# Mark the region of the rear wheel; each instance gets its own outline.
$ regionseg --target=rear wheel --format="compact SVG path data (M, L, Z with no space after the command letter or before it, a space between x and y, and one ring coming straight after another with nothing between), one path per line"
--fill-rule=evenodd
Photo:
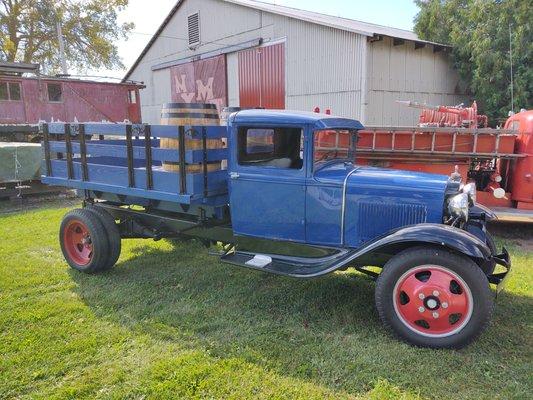
M85 209L97 215L105 230L108 243L108 257L101 270L106 270L112 268L116 264L121 252L121 238L119 230L114 218L106 210L94 205L89 205Z
M487 326L492 314L493 297L486 277L480 268L471 260L446 250L422 247L405 250L391 259L385 266L377 281L375 297L379 315L385 326L389 328L401 339L417 346L437 348L461 348L473 341Z
M107 260L109 247L105 230L97 215L86 210L80 209L76 209L67 213L64 217L60 227L59 238L62 251L67 263L73 268L79 271L89 273L94 273L101 270L105 267Z

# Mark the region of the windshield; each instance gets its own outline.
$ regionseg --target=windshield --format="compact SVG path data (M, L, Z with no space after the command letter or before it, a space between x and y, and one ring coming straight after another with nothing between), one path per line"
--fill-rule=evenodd
M346 160L354 162L355 155L356 130L351 130L342 129L338 130L319 130L314 132L314 153L313 158L315 167L329 161L336 159L346 161Z

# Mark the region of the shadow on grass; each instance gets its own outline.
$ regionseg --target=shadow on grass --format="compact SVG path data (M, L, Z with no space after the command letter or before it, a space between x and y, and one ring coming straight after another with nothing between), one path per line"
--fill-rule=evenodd
M369 383L381 377L425 395L440 397L448 396L454 381L469 382L471 395L489 390L492 386L501 393L516 393L522 374L527 374L528 353L524 338L528 336L527 322L532 301L528 298L506 294L498 300L495 317L490 328L476 343L462 351L438 351L414 348L396 341L385 332L380 323L374 305L374 284L368 277L355 273L336 273L314 280L299 280L281 277L222 264L206 254L206 250L196 243L177 244L172 251L157 250L144 245L131 249L134 258L122 262L105 275L89 276L72 271L71 276L77 284L77 292L98 316L159 339L179 342L183 347L208 349L214 357L238 357L284 374L313 381L337 389L356 391L366 390ZM452 382L445 387L443 381Z

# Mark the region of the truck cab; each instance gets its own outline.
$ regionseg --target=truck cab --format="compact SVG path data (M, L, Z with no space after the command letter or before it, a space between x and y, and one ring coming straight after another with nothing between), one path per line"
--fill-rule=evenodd
M425 223L442 223L446 217L445 197L453 193L459 193L459 183L451 180L448 176L387 169L356 165L357 131L364 127L357 121L323 114L282 111L249 110L236 113L230 117L229 132L229 188L232 225L235 234L316 245L355 248L389 231L404 226Z

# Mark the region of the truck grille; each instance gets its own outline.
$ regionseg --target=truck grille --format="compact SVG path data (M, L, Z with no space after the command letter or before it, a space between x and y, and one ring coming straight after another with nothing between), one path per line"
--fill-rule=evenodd
M376 202L360 202L357 206L357 223L360 241L363 242L381 235L393 229L403 226L427 222L427 207L423 205L409 204L392 204Z

